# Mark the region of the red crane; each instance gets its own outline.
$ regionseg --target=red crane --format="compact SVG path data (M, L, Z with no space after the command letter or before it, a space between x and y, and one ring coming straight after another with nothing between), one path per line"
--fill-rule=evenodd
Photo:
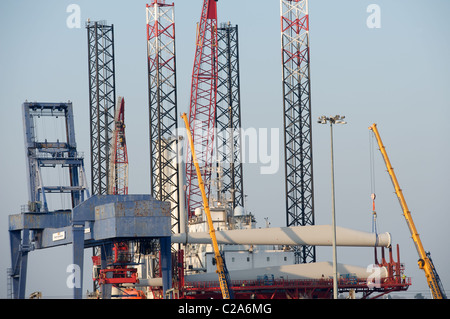
M128 195L128 161L127 148L125 136L124 111L125 102L123 97L119 97L116 106L114 122L114 129L111 143L111 147L109 167L109 175L108 194L113 195ZM107 267L103 269L99 269L98 275L93 280L97 280L100 286L107 284L120 285L126 283L134 283L138 282L137 275L137 269L132 267L127 266L132 260L132 256L129 250L128 242L116 242L113 246L113 255ZM95 266L100 267L101 265L100 256L94 256L93 261Z
M116 107L115 118L115 122L111 146L111 150L109 172L109 185L108 194L123 195L128 194L128 159L125 135L124 110L125 103L123 97L119 97Z
M205 189L208 199L210 191L210 181L212 162L215 116L216 118L217 79L218 71L217 30L217 0L204 0L203 4L201 17L197 27L196 48L192 77L189 117L189 126L191 126L193 142L203 180L205 184ZM202 196L196 175L196 171L191 152L188 147L187 151L186 174L186 189L187 211L190 216L195 209L203 206Z
M112 150L110 160L110 166L109 171L110 175L109 182L109 194L120 195L124 195L128 194L128 160L125 134L124 111L125 102L123 97L119 97L117 102L115 114L115 122L112 141ZM114 252L114 262L116 263L120 262L118 257L119 251L128 255L128 244L124 242L119 243L115 243L113 248Z

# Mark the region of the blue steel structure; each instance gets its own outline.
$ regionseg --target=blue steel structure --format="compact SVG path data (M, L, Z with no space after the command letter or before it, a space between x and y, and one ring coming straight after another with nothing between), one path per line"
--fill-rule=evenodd
M77 153L76 148L72 107L72 103L24 103L23 108L26 152L28 161L29 190L30 200L27 211L9 216L9 227L11 258L12 295L16 300L25 298L28 253L35 249L42 249L71 244L73 255L73 298L82 299L84 248L102 246L101 262L104 267L115 242L128 241L138 242L159 239L161 255L161 270L164 292L171 287L171 256L170 203L156 200L149 195L96 195L90 197L84 184L83 158ZM67 137L66 141L38 141L35 124L34 116L65 116ZM40 167L54 167L60 165L69 168L70 186L45 186L42 181ZM49 211L46 199L46 192L70 192L72 196L72 208Z
M25 148L28 165L27 168L27 173L29 189L29 207L31 211L38 212L49 212L46 194L53 193L68 193L71 195L72 207L77 205L87 197L89 196L84 170L84 160L83 155L78 152L76 144L72 103L33 103L25 102L22 107L25 136ZM54 168L58 165L68 169L69 185L44 185L44 180L42 172L42 168ZM43 118L50 118L54 121L59 118L63 120L65 126L60 133L53 136L56 140L48 140L48 136L38 136L39 120ZM42 122L41 127L49 123Z
M115 242L128 241L143 241L151 239L159 239L161 255L161 268L164 292L171 287L171 252L170 203L157 201L149 195L95 195L69 211L58 211L45 213L27 212L9 216L9 230L11 242L11 254L13 269L13 297L21 299L25 297L27 258L28 252L34 249L41 249L72 244L74 277L73 295L74 299L82 299L83 279L84 249L98 246L102 247L102 265L106 265L107 260ZM29 237L30 233L34 233L34 238Z

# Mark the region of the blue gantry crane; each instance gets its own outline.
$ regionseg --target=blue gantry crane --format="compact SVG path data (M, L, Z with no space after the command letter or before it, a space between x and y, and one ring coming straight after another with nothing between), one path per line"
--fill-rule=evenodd
M29 191L29 210L35 212L49 212L47 194L56 193L66 193L70 194L71 200L71 207L75 207L86 198L89 197L84 168L84 161L83 154L78 152L75 138L75 134L73 112L73 107L71 102L63 103L33 103L25 102L22 107L25 136L25 148L28 165L27 172ZM47 168L55 168L59 166L68 170L69 181L68 185L45 185L42 169ZM58 129L62 132L56 132L51 137L57 140L49 140L47 136L38 136L38 128L39 124L49 124L38 120L43 118L50 118L53 122L60 121L64 122L64 127Z
M11 268L9 272L12 298L25 299L26 279L29 252L38 249L42 249L71 244L73 255L73 288L73 298L82 298L84 253L84 248L102 247L101 262L105 264L115 242L132 240L139 241L159 240L161 255L161 268L163 292L171 287L171 256L170 203L158 201L149 195L101 195L89 196L84 173L83 158L76 148L72 103L31 103L25 102L23 108L26 154L28 161L29 203L20 214L9 215L9 227L11 258ZM60 140L50 140L45 136L38 136L38 126L42 117L62 118L65 125L63 129L66 135ZM59 166L68 171L70 182L66 185L46 185L41 170L45 168L53 168ZM71 207L50 209L47 200L47 195L53 193L69 193L72 201Z

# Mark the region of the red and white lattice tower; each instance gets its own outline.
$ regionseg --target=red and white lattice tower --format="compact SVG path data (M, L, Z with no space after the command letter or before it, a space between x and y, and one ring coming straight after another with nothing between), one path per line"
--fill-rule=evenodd
M196 49L192 77L191 94L189 116L189 121L196 154L205 186L205 190L208 198L210 192L210 188L214 132L214 128L216 112L217 86L218 65L217 34L217 5L216 0L204 0L202 10L200 21L197 28L196 45ZM196 208L202 207L202 198L190 149L187 149L186 176L186 191L187 211L190 216Z
M125 103L123 97L119 97L117 102L114 122L114 128L111 146L111 151L109 171L109 187L108 194L124 195L128 194L128 159L125 135L124 112L124 107Z
M313 176L311 125L310 58L309 41L309 23L308 0L280 0L281 18L283 87L284 136L285 142L285 176L286 198L286 210L287 226L301 226L314 225ZM311 246L301 246L296 252L296 263L315 262L315 248Z
M150 135L150 147L151 195L158 200L171 203L172 231L176 233L180 232L180 196L183 191L179 186L179 167L178 150L178 139L175 133L178 127L176 65L174 3L167 3L162 0L154 0L146 7L147 23L147 42L149 97Z

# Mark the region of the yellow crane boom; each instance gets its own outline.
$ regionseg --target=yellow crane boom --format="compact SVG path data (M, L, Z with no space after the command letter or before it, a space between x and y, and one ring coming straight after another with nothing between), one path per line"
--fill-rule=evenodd
M429 254L424 249L420 238L412 218L411 212L410 212L406 202L389 159L375 123L368 128L374 133L381 153L385 162L388 172L390 176L398 198L403 211L403 215L405 218L418 253L419 257L418 264L420 269L424 270L427 282L432 294L433 299L447 299L441 282Z
M202 194L203 204L209 228L209 232L212 242L215 257L218 276L223 299L231 299L232 297L231 291L229 285L228 272L226 266L219 249L211 216L210 211L203 180L202 178L195 151L192 137L186 113L183 113L181 117L184 120L187 131L188 140L190 145L193 162L195 166L200 190Z

